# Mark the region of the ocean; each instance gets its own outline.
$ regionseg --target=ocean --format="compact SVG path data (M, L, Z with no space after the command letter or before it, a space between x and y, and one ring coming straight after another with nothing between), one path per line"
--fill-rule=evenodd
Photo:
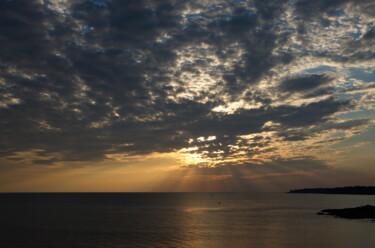
M315 214L322 209L354 207L368 204L375 205L375 196L357 195L288 194L284 193L36 193L31 194L20 193L16 194L0 194L0 247L9 248L76 248L80 247L101 248L135 248L139 247L150 248L268 248L346 248L375 247L375 222L369 219L352 220L319 215Z

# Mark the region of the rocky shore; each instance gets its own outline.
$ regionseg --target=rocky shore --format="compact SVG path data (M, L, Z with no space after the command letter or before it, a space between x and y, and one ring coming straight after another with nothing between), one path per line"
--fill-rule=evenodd
M326 209L319 212L316 214L325 215L332 215L338 217L346 218L351 219L355 219L370 218L375 219L375 206L367 205L358 207L354 208L336 209Z

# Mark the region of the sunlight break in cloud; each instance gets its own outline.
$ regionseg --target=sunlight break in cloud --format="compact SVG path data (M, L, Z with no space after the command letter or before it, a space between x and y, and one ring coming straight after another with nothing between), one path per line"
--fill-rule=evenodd
M0 36L2 43L0 50L0 156L4 159L24 159L23 154L29 154L28 163L54 165L81 162L100 163L113 161L113 154L127 162L127 157L150 157L154 154L174 155L183 168L216 167L269 164L275 161L315 160L330 164L352 148L335 146L366 132L374 123L374 90L375 6L373 1L338 0L214 1L152 1L89 0L69 1L12 0L0 2Z

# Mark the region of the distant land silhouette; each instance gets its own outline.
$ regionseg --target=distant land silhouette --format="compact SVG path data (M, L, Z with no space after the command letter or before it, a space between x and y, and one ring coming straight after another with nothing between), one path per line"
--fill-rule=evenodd
M311 188L299 189L291 190L287 193L306 193L327 194L348 194L369 195L375 195L375 186L349 186L351 187L347 187L327 188Z
M332 215L338 217L353 219L367 218L371 218L375 219L375 206L367 205L365 206L358 207L354 208L336 209L326 209L319 212L316 214L323 215Z

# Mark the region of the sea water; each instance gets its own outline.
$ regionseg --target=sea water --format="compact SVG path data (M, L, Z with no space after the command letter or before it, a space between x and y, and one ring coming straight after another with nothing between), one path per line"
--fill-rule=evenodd
M9 248L52 248L57 247L123 248L127 247L164 248L246 248L332 248L375 247L375 222L369 219L345 219L315 214L322 209L355 207L368 204L375 205L375 196L353 195L292 194L280 193L58 193L44 194L0 194L0 247Z

